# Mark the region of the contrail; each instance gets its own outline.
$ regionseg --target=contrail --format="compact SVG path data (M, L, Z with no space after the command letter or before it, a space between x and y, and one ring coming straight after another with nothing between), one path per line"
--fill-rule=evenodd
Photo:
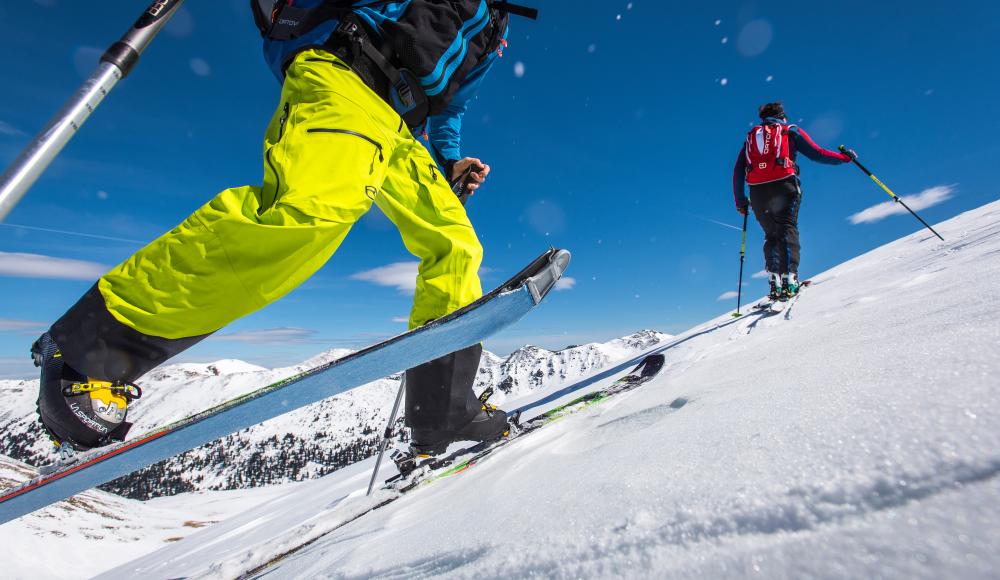
M691 216L714 224L732 229L739 231L743 230L739 227L735 226L709 218L696 214L683 210L680 211L687 214Z
M733 229L739 231L743 230L739 227L733 226L733 225L714 220L714 219L707 218L700 216L695 217L700 217L706 221L722 226Z
M20 225L14 224L0 223L0 226L10 227L52 233L91 238L111 241L115 241L143 245L147 243L142 241L120 238L68 231L59 230L37 227Z

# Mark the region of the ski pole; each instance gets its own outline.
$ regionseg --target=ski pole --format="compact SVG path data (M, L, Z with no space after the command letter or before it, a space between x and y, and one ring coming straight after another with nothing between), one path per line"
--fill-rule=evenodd
M48 124L25 148L0 178L0 222L2 222L75 134L90 115L119 81L130 73L144 50L175 12L184 0L155 0L138 19L130 30L117 42L111 45L101 57L98 67Z
M892 191L880 180L876 176L857 160L856 156L852 155L852 162L856 165L881 188L892 197L895 202L900 204L929 230L942 241L945 239L915 212L898 196ZM848 149L843 145L839 145L839 150L846 154Z
M468 178L473 169L473 164L471 164L457 177L455 181L450 184L453 191L459 199L463 206L465 205L470 194L467 188L468 186Z
M748 206L747 212L744 217L742 229L742 238L740 254L739 285L738 283L738 296L737 311L731 316L736 317L743 316L740 312L742 285L742 280L745 258L746 237L749 208Z
M367 491L366 496L370 496L373 490L376 478L388 443L392 436L392 427L402 399L405 387L405 371L403 371L394 405L391 412L388 423L383 435L375 465L369 484Z

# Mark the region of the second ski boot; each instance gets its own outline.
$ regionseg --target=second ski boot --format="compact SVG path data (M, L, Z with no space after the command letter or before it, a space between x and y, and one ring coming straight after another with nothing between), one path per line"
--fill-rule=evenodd
M786 299L794 296L798 294L801 288L801 286L796 273L785 273L782 278L781 294Z
M510 430L506 412L488 403L484 403L481 411L462 427L454 430L439 430L411 428L412 441L409 448L414 455L428 457L444 454L451 443L462 441L487 442L501 439L509 434Z
M71 455L72 450L83 451L123 440L132 425L125 420L130 402L141 397L141 390L135 385L117 383L90 378L78 372L65 363L57 344L48 333L44 333L32 346L31 351L35 366L41 368L41 375L37 410L40 422L62 456Z

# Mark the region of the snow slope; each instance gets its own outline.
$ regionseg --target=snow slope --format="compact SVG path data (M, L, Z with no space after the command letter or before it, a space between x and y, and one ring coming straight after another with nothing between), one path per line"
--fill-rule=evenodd
M145 502L126 499L116 495L96 490L90 490L45 510L3 525L0 537L0 562L4 563L0 578L71 578L105 569L109 566L141 556L213 524L287 492L282 486L275 486L252 491L197 493ZM0 485L6 486L27 481L36 471L25 464L7 459L0 459Z
M637 390L567 418L514 443L473 469L425 488L324 536L269 569L269 577L630 577L913 578L984 578L1000 576L1000 311L1000 201L939 224L945 243L923 230L812 278L814 284L780 316L720 317L682 335L663 348L668 364L660 377ZM296 487L290 493L112 571L102 577L233 577L330 528L362 503L355 493L364 483L365 463ZM572 393L531 394L547 403L531 407L534 414ZM586 382L593 389L614 379Z

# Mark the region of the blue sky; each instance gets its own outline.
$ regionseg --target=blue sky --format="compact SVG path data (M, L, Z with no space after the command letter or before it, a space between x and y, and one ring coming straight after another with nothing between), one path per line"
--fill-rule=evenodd
M490 181L467 207L486 249L484 285L492 288L550 244L573 250L572 283L513 329L486 343L501 354L528 342L552 348L592 341L602 341L646 327L675 333L736 306L718 297L736 288L740 236L730 188L733 160L760 103L782 98L790 117L829 149L846 142L897 194L924 194L923 217L934 223L998 198L995 180L1000 83L994 58L1000 53L1000 6L988 2L826 3L587 1L539 1L540 21L513 19L509 47L467 116L463 151L491 163ZM165 231L225 187L259 182L262 174L261 139L280 91L260 56L260 43L245 0L189 0L132 73L109 97L0 229L0 378L34 375L26 356L31 340L84 292L102 272ZM358 347L404 330L410 299L405 288L412 261L391 224L374 209L353 230L343 247L324 269L288 297L238 322L184 355L182 360L205 361L232 356L269 366L294 363L333 346ZM6 166L92 70L102 50L126 31L146 3L121 1L33 0L0 5L0 50L6 57L0 107L0 163ZM802 275L806 277L920 228L909 215L866 214L873 222L849 219L889 198L854 168L815 165L803 160ZM765 281L748 275L763 269L760 229L751 219L745 292L750 299L765 294Z

